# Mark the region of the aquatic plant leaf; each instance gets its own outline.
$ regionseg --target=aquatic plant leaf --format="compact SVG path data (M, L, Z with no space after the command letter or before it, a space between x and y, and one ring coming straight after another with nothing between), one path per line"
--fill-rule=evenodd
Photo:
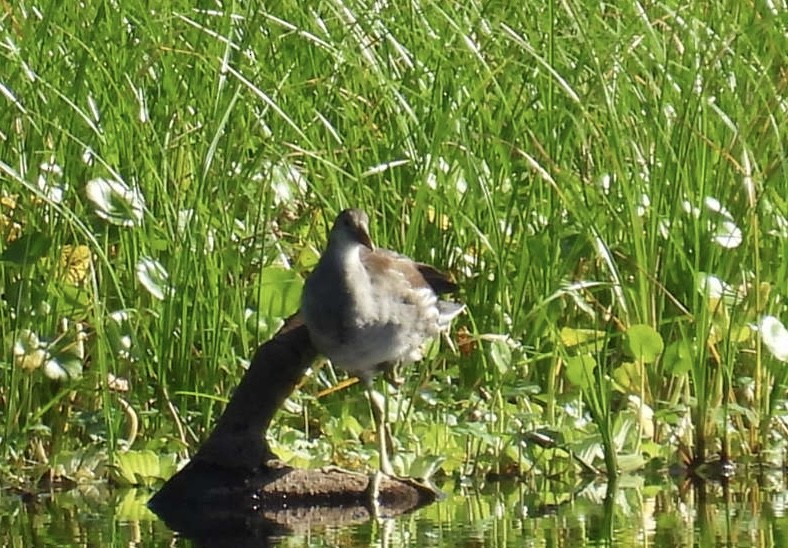
M505 374L510 368L512 361L512 352L506 340L502 339L495 339L490 342L489 355L493 363L501 375Z
M67 381L76 380L81 377L83 368L81 360L75 356L65 355L58 355L50 358L44 365L44 373L49 379L60 381Z
M779 319L773 316L764 316L759 323L759 328L763 342L773 356L778 360L784 362L788 362L788 330Z
M130 187L120 181L100 178L96 178L88 182L86 186L86 195L94 206L94 211L98 216L115 225L126 227L132 227L140 225L142 221L145 204L143 196L139 189Z
M641 398L631 393L627 398L627 407L634 412L641 431L641 438L652 438L654 434L654 412L652 407L642 401Z
M299 196L303 196L307 189L308 184L306 179L296 167L296 166L284 160L282 160L277 163L269 166L271 185L274 192L274 203L278 205L290 203Z
M677 376L685 374L691 370L693 351L690 343L684 340L679 340L671 343L667 346L662 357L662 362L667 373Z
M47 255L52 243L52 238L41 232L37 232L30 234L26 234L13 241L0 255L0 262L10 263L20 265L30 264Z
M559 336L562 343L569 348L583 344L598 343L600 346L606 335L604 331L589 329L582 329L566 327L563 327L560 332Z
M458 424L453 430L453 433L457 435L464 435L483 443L490 447L495 447L499 445L500 440L498 436L489 432L484 424L480 422L467 422Z
M714 275L703 272L698 272L695 277L695 284L696 290L708 300L707 305L709 311L714 312L718 311L720 300L727 306L732 306L738 303L742 299L735 288Z
M623 392L638 391L640 386L640 373L637 364L630 362L625 362L614 369L612 374L613 378Z
M626 453L628 454L619 454L617 457L617 463L621 472L630 473L640 470L646 465L646 461L641 454Z
M594 368L598 365L595 359L592 355L584 354L586 355L572 356L567 360L566 373L567 379L573 384L583 389L587 389L591 387L594 379Z
M59 282L54 281L46 288L50 291L48 297L53 305L67 312L73 317L82 317L93 304L89 291L84 288L84 285L77 285L64 281Z
M59 262L59 266L61 270L61 276L68 282L75 285L81 284L86 278L92 267L92 254L90 248L85 245L66 245L62 247Z
M107 459L106 454L102 448L92 445L88 445L75 450L60 450L54 453L52 457L51 469L54 479L66 478L77 483L88 482L96 482L101 475Z
M441 467L446 460L446 456L426 455L416 457L410 465L407 476L426 480L432 477Z
M303 279L294 270L275 265L263 268L260 278L260 288L258 294L258 310L264 316L269 318L290 316L299 308L301 295L303 288Z
M644 363L654 363L664 349L664 343L659 333L650 326L643 324L637 324L631 326L626 333L626 346L631 356Z
M49 202L58 204L62 203L64 194L68 187L68 185L62 182L63 169L57 163L51 161L40 164L40 171L37 182L37 187L40 192L40 197Z
M156 453L150 450L132 451L120 452L115 455L115 465L111 468L110 475L112 479L122 486L150 485L157 480L165 479L174 473L175 468L173 455L165 455L161 457Z
M6 196L0 195L0 240L9 243L14 241L19 238L22 232L22 225L14 220L14 212L17 206L17 201L15 196Z
M123 490L122 496L117 503L114 509L114 514L115 518L127 522L133 522L146 521L156 519L154 513L149 509L147 505L150 499L150 491L143 489L132 488Z
M14 363L17 367L31 371L40 367L46 359L47 355L43 347L37 334L31 330L23 329L19 333L14 343L13 349Z
M128 361L133 363L143 358L145 354L145 344L138 339L135 326L137 310L131 309L121 309L112 312L107 315L108 320L105 324L105 332L106 340L115 356L119 359Z
M157 261L149 257L142 257L136 265L136 269L137 279L153 297L159 300L163 300L172 293L172 289L169 285L168 281L169 275L165 268Z
M715 243L724 248L731 249L738 247L743 242L743 235L741 229L732 221L725 220L719 223L715 228L712 239Z

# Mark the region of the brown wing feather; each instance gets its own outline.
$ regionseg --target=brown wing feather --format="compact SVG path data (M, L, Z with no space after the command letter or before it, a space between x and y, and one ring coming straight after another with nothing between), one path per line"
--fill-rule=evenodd
M447 293L452 293L458 290L459 286L451 280L449 276L446 274L429 265L421 263L415 263L417 268L425 280L432 288L435 293L439 295Z
M456 291L458 287L448 276L430 265L415 262L403 255L384 249L379 248L373 251L363 248L360 256L362 263L371 271L382 271L390 269L397 269L412 287L423 287L428 286L438 295Z

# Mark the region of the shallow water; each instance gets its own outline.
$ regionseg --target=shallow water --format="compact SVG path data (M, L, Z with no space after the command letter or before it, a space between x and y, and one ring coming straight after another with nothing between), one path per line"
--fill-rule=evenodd
M788 547L788 492L784 473L775 473L757 478L740 478L726 487L710 483L700 487L669 481L650 483L639 477L623 478L610 493L606 484L568 485L555 482L525 483L490 483L478 486L443 485L445 500L398 518L340 526L310 526L286 536L269 539L236 537L215 537L198 545L265 545L267 540L283 546L456 546L570 546L574 548L603 545L630 546L689 546ZM152 492L140 490L109 490L105 485L89 485L70 490L23 497L9 491L0 491L0 544L4 546L191 546L193 542L174 533L145 506Z

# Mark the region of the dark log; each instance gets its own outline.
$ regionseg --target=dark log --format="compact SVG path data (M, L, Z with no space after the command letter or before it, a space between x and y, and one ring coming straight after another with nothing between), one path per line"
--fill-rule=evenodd
M331 467L309 470L290 467L279 461L269 448L265 436L274 414L293 390L317 354L309 339L307 329L294 316L275 337L260 347L212 433L188 464L163 485L148 504L171 528L187 536L212 544L219 539L242 544L246 541L259 542L263 539L319 524L334 524L363 521L373 516L395 516L435 501L439 493L432 487L407 479L383 477L377 502L369 500L369 475Z

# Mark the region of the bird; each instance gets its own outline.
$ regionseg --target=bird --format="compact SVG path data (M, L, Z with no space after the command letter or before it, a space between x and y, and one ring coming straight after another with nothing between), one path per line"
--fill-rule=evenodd
M465 309L464 304L439 299L441 295L455 292L460 288L448 276L432 266L417 262L404 255L374 246L369 235L369 216L362 209L344 209L337 217L329 233L327 245L316 266L305 282L301 302L301 314L313 345L337 367L360 379L365 386L375 420L379 457L379 472L389 476L394 475L386 447L386 420L380 395L374 392L373 379L382 372L390 384L400 384L402 380L393 376L397 366L420 361L424 344L449 328L451 321Z

